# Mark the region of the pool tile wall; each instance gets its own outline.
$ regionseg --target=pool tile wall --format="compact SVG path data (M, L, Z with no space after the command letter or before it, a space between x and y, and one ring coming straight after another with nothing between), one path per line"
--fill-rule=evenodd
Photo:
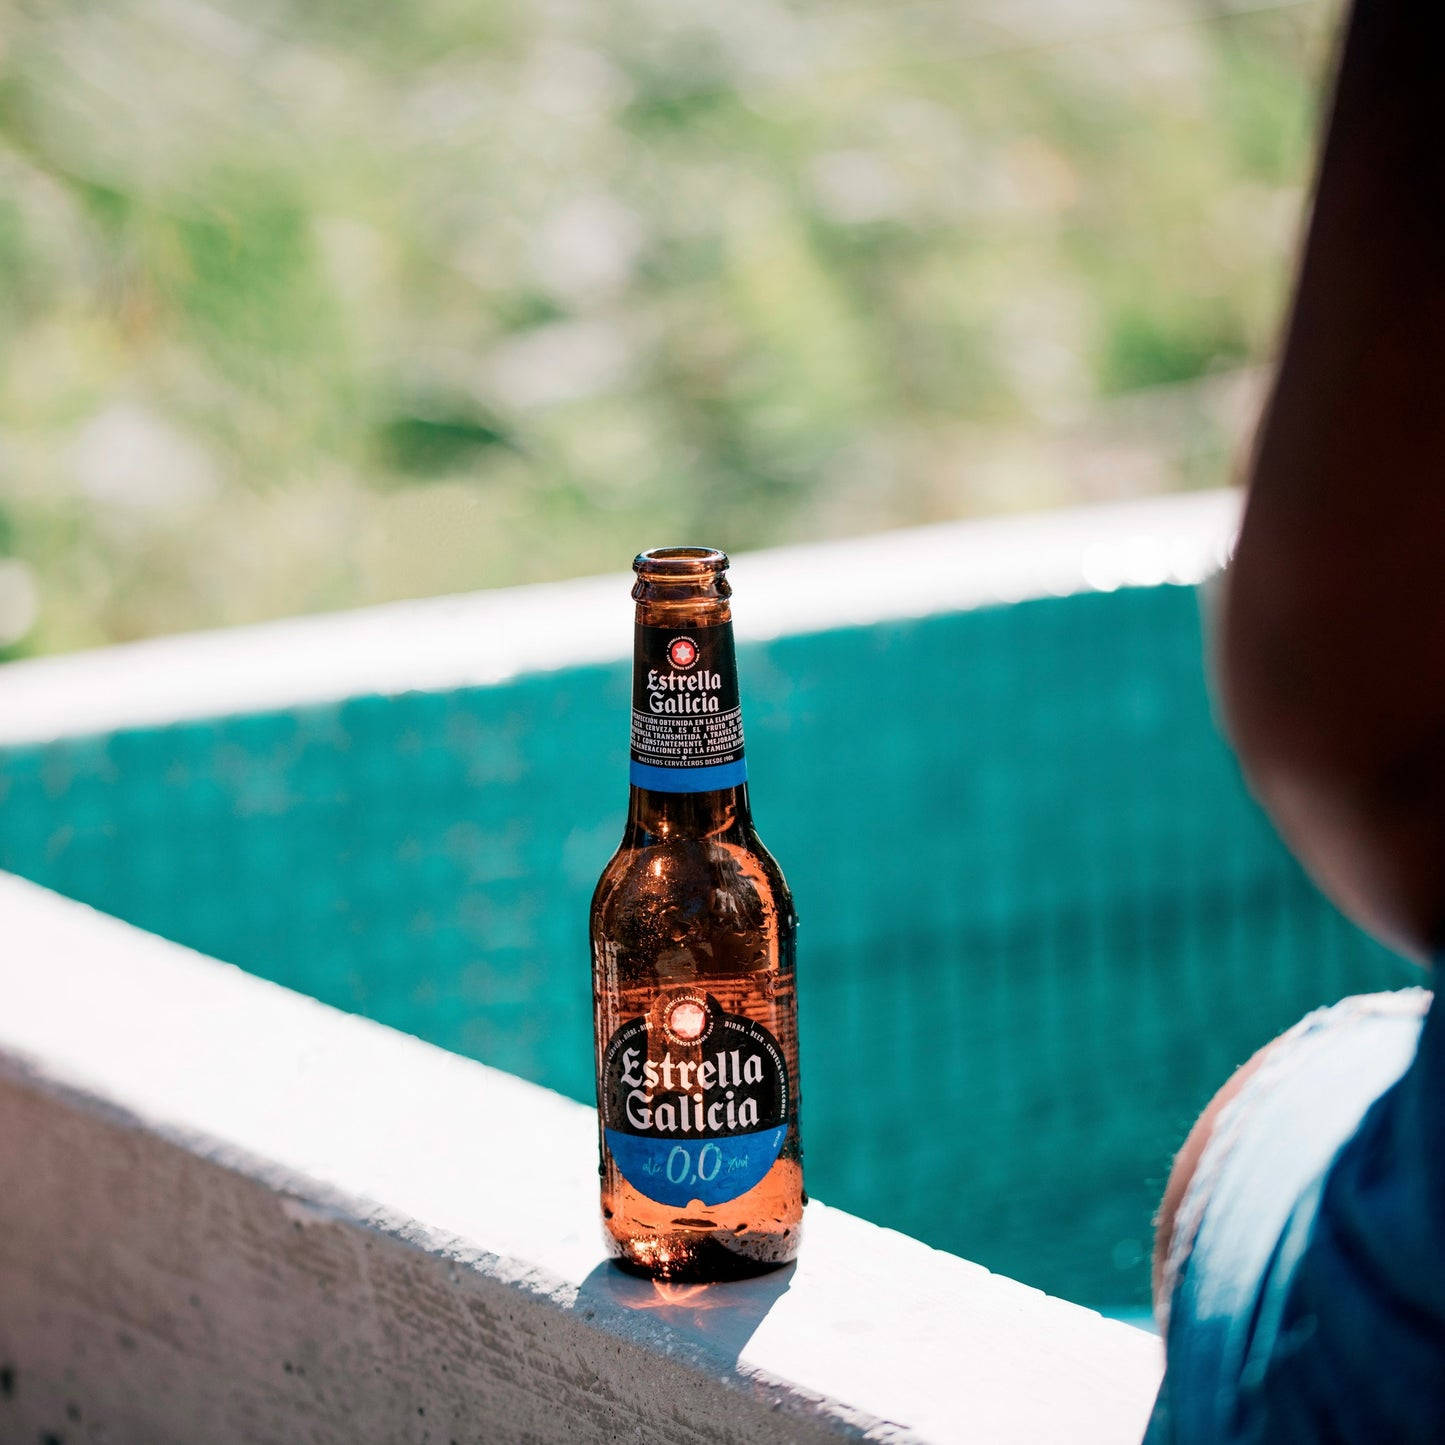
M1209 713L1194 589L1168 586L1083 595L779 639L740 648L747 744L758 827L792 882L799 912L805 1143L810 1189L829 1201L1071 1299L1123 1310L1146 1302L1149 1223L1174 1146L1229 1068L1311 1006L1356 990L1403 986L1416 974L1341 918L1300 872L1248 797ZM0 750L0 866L264 976L587 1100L592 1090L586 914L592 883L619 836L626 800L628 668L622 664L529 676L496 687L343 702Z

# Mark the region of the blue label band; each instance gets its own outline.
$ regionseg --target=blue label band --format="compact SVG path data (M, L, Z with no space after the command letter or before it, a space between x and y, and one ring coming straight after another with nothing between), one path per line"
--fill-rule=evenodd
M764 1179L781 1151L788 1127L782 1125L758 1132L711 1139L668 1140L634 1135L609 1128L604 1131L607 1146L621 1173L639 1192L659 1203L673 1207L682 1207L696 1200L709 1207L736 1198Z
M630 781L632 785L652 791L676 793L696 793L719 790L738 786L746 782L747 775L745 758L729 763L695 768L677 767L660 767L632 761L630 765Z

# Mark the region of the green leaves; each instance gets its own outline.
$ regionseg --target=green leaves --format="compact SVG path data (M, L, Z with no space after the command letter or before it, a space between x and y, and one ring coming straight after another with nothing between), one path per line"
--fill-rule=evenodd
M1210 422L1181 433L1179 392L1268 355L1286 280L1332 3L1161 20L1121 34L1083 5L1024 8L1003 30L972 12L881 3L690 7L636 0L600 7L420 0L408 9L284 0L264 11L225 0L108 12L77 4L22 8L7 17L0 63L0 507L40 589L36 648L618 566L645 538L703 536L729 548L1223 479L1231 437ZM1129 393L1128 435L1096 420Z

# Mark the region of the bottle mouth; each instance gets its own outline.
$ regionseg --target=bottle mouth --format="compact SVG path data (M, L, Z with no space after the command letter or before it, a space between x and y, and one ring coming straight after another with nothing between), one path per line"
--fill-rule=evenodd
M633 569L640 577L661 579L670 578L682 579L714 576L728 569L729 559L725 553L715 548L682 546L647 549L637 555L633 563Z

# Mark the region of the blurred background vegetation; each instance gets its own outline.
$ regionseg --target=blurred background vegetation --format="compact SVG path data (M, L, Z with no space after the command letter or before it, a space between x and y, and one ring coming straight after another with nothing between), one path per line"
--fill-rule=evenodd
M420 0L384 7L344 0L0 0L0 645L14 655L394 598L620 568L639 546L686 538L738 549L963 516L1223 483L1273 343L1311 162L1311 139L1338 9L1333 0L1254 4L1214 0L726 0Z

